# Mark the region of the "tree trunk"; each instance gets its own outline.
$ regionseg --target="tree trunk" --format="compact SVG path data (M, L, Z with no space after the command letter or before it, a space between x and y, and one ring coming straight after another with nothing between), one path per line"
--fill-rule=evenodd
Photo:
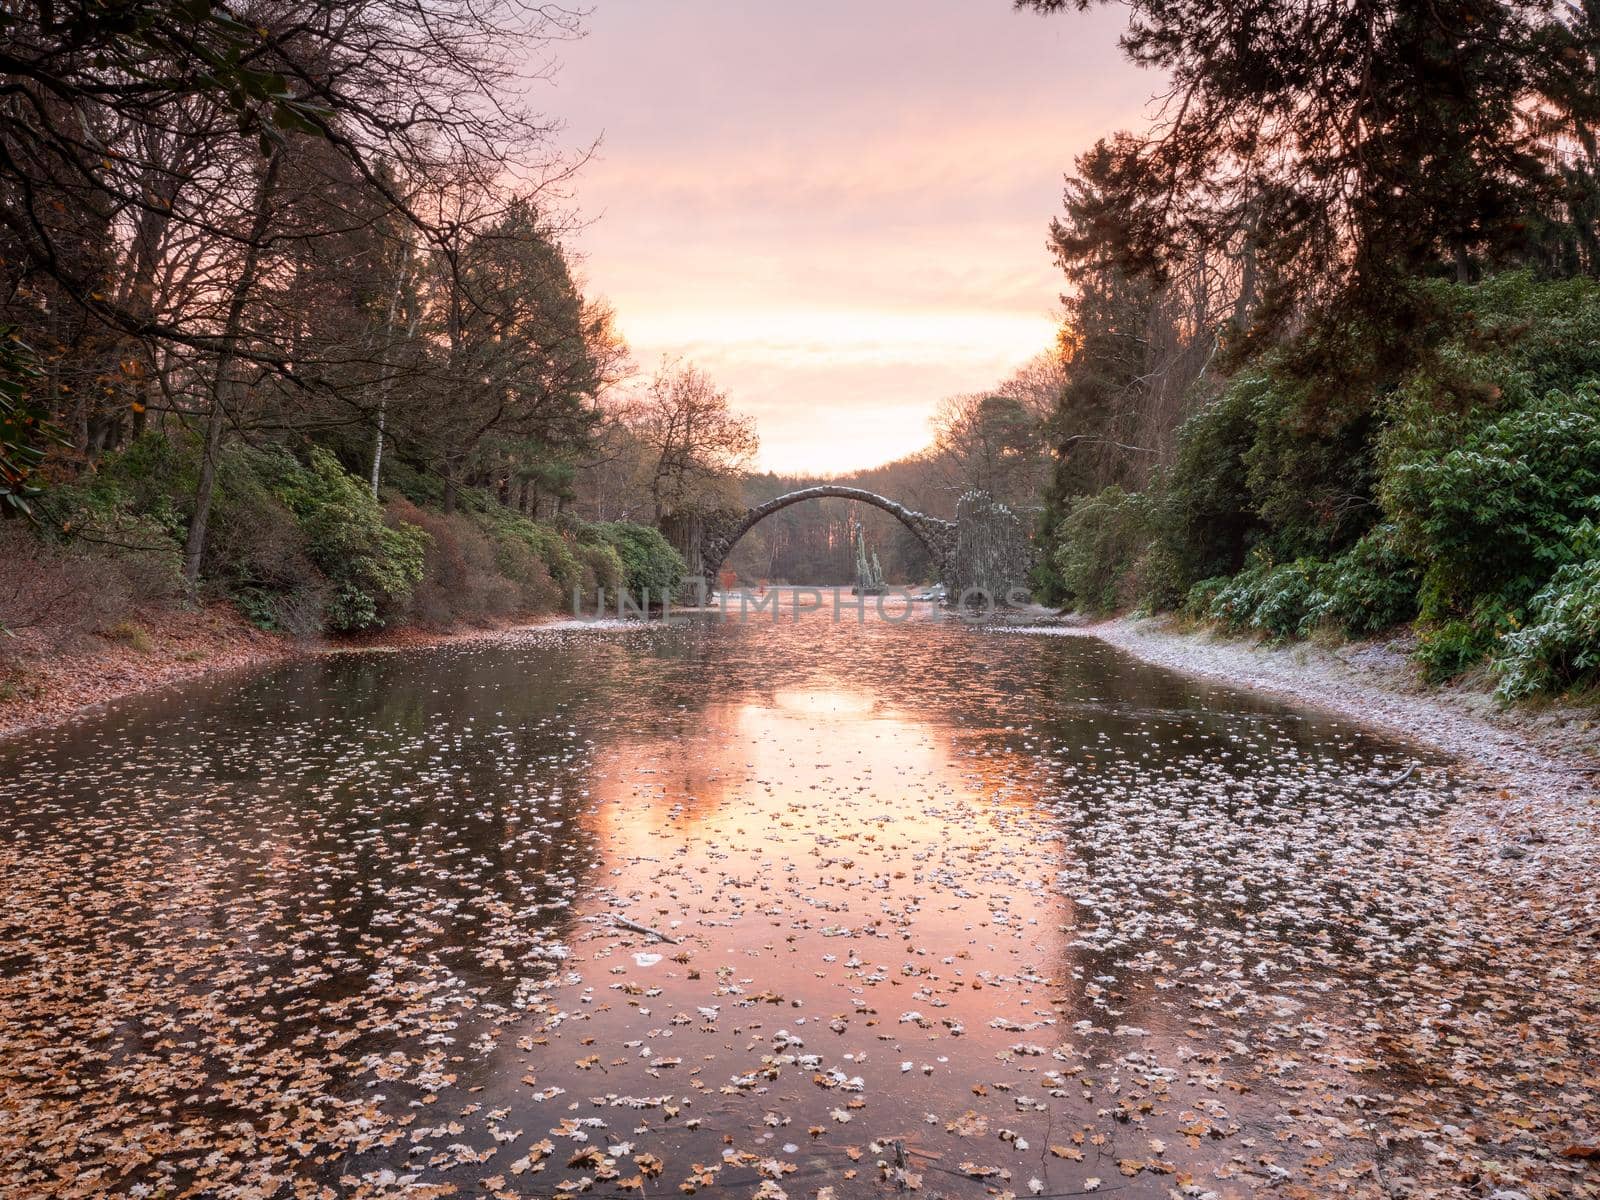
M380 399L376 428L371 471L370 486L373 499L378 499L386 418L386 402Z
M386 420L387 397L392 383L392 367L389 361L389 352L403 291L409 276L412 248L408 240L402 263L389 304L385 322L382 360L385 372L380 387L377 424L373 452L371 475L371 492L374 499L378 499L381 474L381 466ZM416 320L414 315L411 324L414 335Z
M225 396L231 401L240 332L249 293L259 272L262 244L271 217L270 202L281 164L281 147L274 145L256 192L252 225L243 265L231 298L215 372L193 515L190 522L184 553L183 574L192 595L197 589L215 480L217 459L227 418Z
M1257 243L1258 217L1253 214L1243 242L1240 288L1234 307L1232 321L1237 330L1244 330L1256 302L1257 276L1258 272Z

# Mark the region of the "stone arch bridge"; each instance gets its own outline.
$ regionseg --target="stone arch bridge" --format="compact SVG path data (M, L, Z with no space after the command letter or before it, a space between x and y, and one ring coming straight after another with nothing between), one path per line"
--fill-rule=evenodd
M884 510L902 523L922 542L951 596L971 586L987 587L1002 598L1009 587L1023 584L1031 563L1031 550L1018 515L975 492L961 499L954 522L915 511L887 497L859 488L824 484L787 493L745 510L717 510L673 531L693 576L703 578L708 595L729 553L744 534L766 517L792 505L815 499L838 498L860 502Z

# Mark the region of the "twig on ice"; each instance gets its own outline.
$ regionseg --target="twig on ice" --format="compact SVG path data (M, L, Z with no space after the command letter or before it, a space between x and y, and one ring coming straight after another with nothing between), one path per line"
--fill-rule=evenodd
M1385 790L1392 790L1408 780L1416 770L1416 764L1412 763L1400 775L1390 780L1385 781L1380 784Z
M672 944L680 944L679 939L668 935L650 927L633 921L614 913L608 913L610 920L615 924L631 931L651 936L661 941Z

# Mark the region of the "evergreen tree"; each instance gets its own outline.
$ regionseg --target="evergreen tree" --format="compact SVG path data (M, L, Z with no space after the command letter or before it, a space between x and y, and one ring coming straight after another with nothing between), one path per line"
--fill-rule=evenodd
M1237 253L1246 239L1254 245L1266 315L1282 324L1307 304L1355 298L1368 307L1403 302L1406 280L1418 273L1447 272L1461 278L1527 256L1527 224L1551 193L1557 177L1524 107L1540 81L1535 49L1551 30L1546 5L1480 0L1343 0L1306 6L1251 0L1134 0L1124 48L1133 60L1163 72L1172 81L1161 123L1150 135L1120 138L1110 148L1112 166L1102 172L1106 203L1123 214L1112 250L1129 273L1161 278L1193 244ZM1067 7L1066 0L1021 0L1021 6L1049 12Z

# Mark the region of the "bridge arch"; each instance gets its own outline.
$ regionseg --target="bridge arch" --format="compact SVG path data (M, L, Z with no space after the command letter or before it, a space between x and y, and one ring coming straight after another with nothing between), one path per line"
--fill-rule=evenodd
M955 523L921 513L878 494L862 489L838 485L824 484L797 490L777 497L743 511L729 510L709 515L702 525L699 538L700 566L708 588L713 587L726 557L744 534L765 518L792 505L815 499L838 498L856 501L876 507L895 517L923 542L942 578L947 578L953 562L957 544L957 527Z

